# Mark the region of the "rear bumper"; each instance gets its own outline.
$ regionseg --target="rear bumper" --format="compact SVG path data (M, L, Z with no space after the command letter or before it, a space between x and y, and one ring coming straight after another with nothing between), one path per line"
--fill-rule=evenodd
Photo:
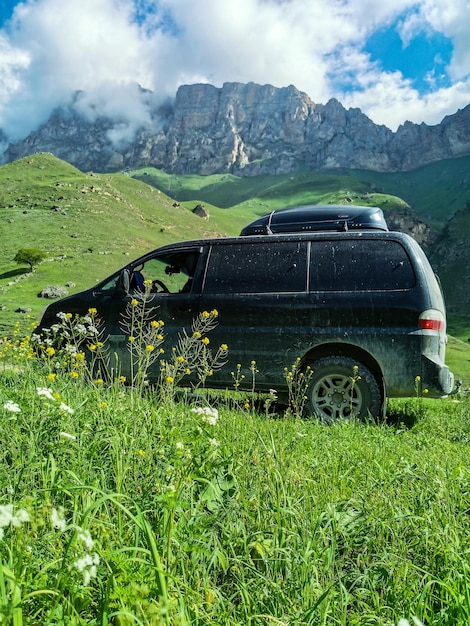
M422 385L423 389L428 389L430 395L442 396L451 393L454 387L454 375L450 372L449 367L443 364L438 359L434 360L424 355L423 360Z

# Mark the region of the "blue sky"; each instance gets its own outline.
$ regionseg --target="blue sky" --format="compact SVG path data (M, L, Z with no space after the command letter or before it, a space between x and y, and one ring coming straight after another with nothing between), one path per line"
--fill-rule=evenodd
M45 121L56 106L68 102L76 89L87 92L80 104L82 114L92 117L101 114L120 115L125 121L122 132L129 135L149 118L148 103L143 102L137 84L154 92L159 99L173 97L180 84L205 82L220 86L226 81L253 82L281 87L293 84L320 105L335 97L347 108L358 107L375 122L395 130L407 120L417 123L435 124L470 103L470 43L467 30L470 23L470 0L255 0L63 0L0 0L0 127L9 140L21 139Z

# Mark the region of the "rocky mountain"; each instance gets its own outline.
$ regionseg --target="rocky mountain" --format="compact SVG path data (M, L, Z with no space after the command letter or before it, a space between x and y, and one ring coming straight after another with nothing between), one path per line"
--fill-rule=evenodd
M149 119L128 137L132 111L127 120L85 116L80 109L80 92L69 105L56 109L47 122L23 140L8 146L3 158L6 163L35 152L49 152L85 171L93 170L104 172L144 166L153 166L171 173L231 173L241 176L288 173L303 168L313 171L344 167L389 172L408 170L439 160L470 154L470 105L434 126L407 122L394 132L384 126L376 125L358 109L346 109L334 98L326 104L317 104L293 86L278 88L269 85L226 83L220 88L206 84L183 85L179 88L175 100L162 106L156 95L142 90Z

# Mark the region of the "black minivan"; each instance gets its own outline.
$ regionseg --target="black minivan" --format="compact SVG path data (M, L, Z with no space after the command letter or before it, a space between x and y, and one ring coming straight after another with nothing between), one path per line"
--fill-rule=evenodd
M228 344L228 362L207 379L206 386L233 389L233 372L239 365L248 371L251 362L256 361L256 389L260 391L276 390L280 395L287 392L285 372L295 363L311 372L307 393L307 412L329 422L337 419L382 414L386 397L403 397L416 395L416 380L431 397L449 394L453 387L453 376L445 364L446 316L442 293L435 275L422 249L410 236L399 232L389 232L380 209L343 206L307 206L275 212L248 226L239 237L197 240L170 244L142 256L89 290L67 297L48 306L35 332L39 333L55 324L59 313L84 314L91 308L96 309L105 326L110 349L125 369L128 340L119 321L139 288L137 278L152 281L152 289L146 300L146 307L158 307L158 317L165 322L165 342L175 346L183 329L189 329L194 318L203 311L217 310L219 324L211 333L211 344ZM148 373L149 380L158 379L160 370L157 361Z

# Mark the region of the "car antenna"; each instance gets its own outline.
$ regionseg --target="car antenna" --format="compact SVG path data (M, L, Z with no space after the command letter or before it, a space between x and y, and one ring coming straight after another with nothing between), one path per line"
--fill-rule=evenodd
M275 212L276 211L272 211L269 216L268 221L266 225L266 232L268 235L272 235L273 233L273 231L271 229L271 225L272 217Z

